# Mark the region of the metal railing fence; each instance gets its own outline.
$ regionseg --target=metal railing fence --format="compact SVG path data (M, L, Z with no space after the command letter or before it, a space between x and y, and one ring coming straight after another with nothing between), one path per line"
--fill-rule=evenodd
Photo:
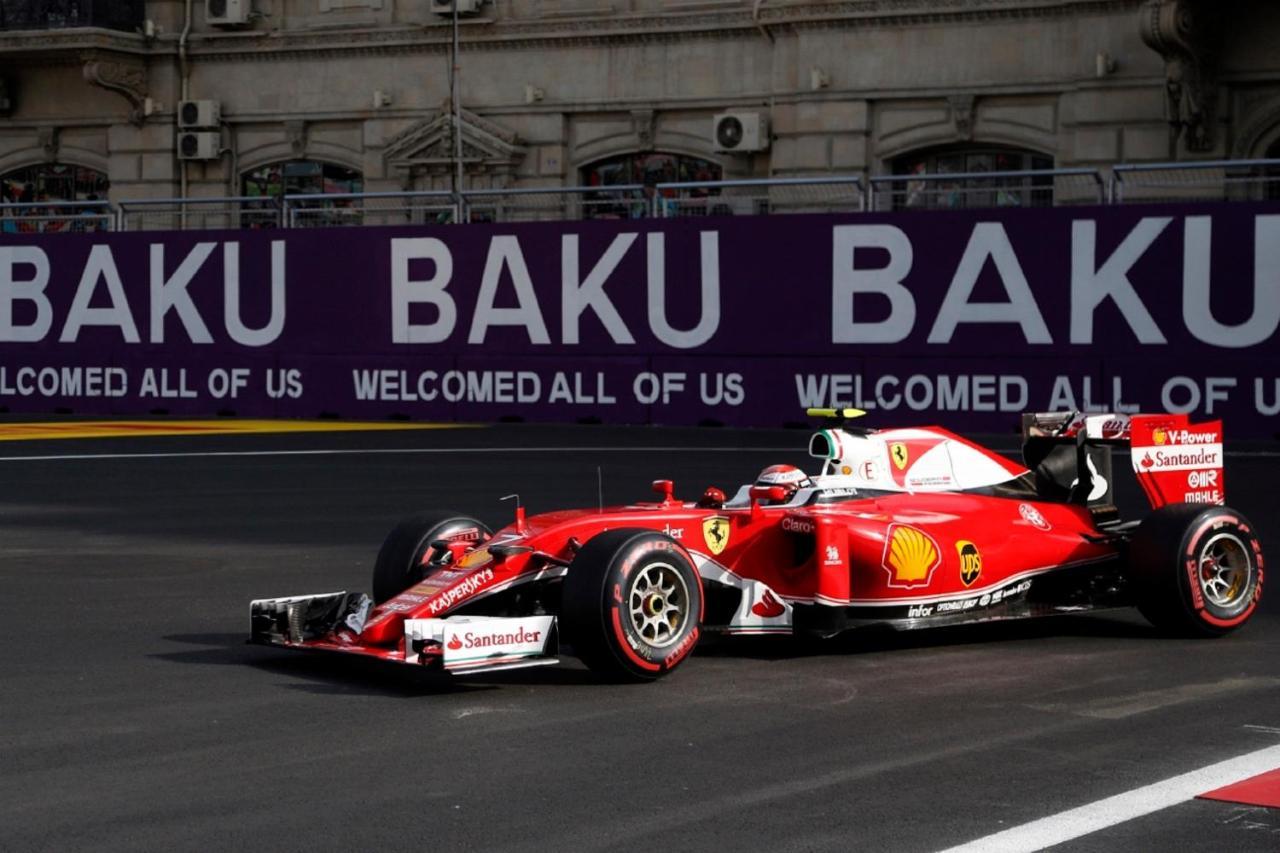
M1115 165L1109 179L1101 169L1087 168L946 174L863 176L827 176L596 186L467 190L457 195L446 190L208 198L93 201L0 202L0 235L120 230L125 231L332 227L370 225L423 225L468 222L568 221L586 219L629 219L704 216L1050 206L1143 202L1280 200L1280 159Z
M1114 166L1110 200L1114 203L1185 201L1227 201L1280 200L1280 159L1257 159L1145 164L1121 164Z
M931 173L875 176L870 179L873 210L881 211L912 209L948 209L1058 206L1080 204L1105 204L1108 198L1107 181L1100 170L1089 168L1066 168L1062 169L953 173Z
M652 195L650 216L661 217L851 212L866 210L866 196L861 176L817 177L758 179L658 183Z
M255 229L279 227L282 223L281 206L276 199L257 196L239 196L216 198L126 200L119 202L116 209L115 228L121 231Z
M447 224L457 220L457 203L452 193L445 190L428 190L422 191L286 195L283 199L283 224L290 228L358 226L363 225L402 225Z
M587 219L626 219L643 218L651 214L644 186L636 184L512 189L475 189L462 192L465 222L569 221Z
M31 203L0 202L0 234L71 233L112 230L116 213L108 201L79 201L71 202L47 201Z

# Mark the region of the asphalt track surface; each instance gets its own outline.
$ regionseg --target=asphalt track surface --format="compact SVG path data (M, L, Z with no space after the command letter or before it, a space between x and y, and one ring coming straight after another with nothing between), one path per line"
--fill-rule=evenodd
M502 524L510 512L496 497L518 491L531 511L595 504L597 465L611 503L646 497L650 479L672 476L680 496L743 482L771 461L800 462L805 433L511 426L459 431L12 442L0 445L0 625L0 847L9 850L769 850L939 850L1280 742L1280 594L1273 590L1249 626L1222 641L1161 638L1132 612L899 634L855 636L815 648L759 638L702 647L673 677L646 686L601 685L577 663L451 682L392 665L246 646L247 602L256 597L365 587L382 536L400 514L442 505ZM1054 850L1274 851L1280 848L1280 811L1196 800L1065 843ZM1228 496L1262 531L1269 554L1280 555L1280 518L1272 487L1280 478L1280 448L1270 443L1254 455L1227 458Z

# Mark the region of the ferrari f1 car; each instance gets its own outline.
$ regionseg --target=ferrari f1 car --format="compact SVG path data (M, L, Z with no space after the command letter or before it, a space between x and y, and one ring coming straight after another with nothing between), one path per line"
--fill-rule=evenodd
M1256 530L1240 513L1225 507L1221 423L1191 424L1186 416L1037 414L1023 416L1024 467L942 428L860 429L846 423L860 411L810 410L836 421L812 436L808 452L822 463L813 476L788 465L772 465L730 497L711 487L696 501L680 500L670 479L653 482L656 501L527 516L517 504L513 523L494 532L479 520L450 512L427 512L403 519L388 535L375 562L371 594L345 592L258 600L251 604L252 641L278 646L357 654L459 674L555 663L562 642L592 669L612 678L652 680L677 668L705 635L834 634L875 624L904 629L1134 605L1156 626L1170 632L1207 637L1223 635L1247 621L1261 600L1264 560ZM1153 510L1144 519L1124 520L1113 502L1111 453L1116 445L1128 446L1135 475Z

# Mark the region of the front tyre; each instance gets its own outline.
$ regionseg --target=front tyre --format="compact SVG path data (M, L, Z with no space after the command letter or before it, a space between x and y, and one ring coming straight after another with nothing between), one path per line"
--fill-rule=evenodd
M468 541L478 545L492 536L492 531L480 521L448 511L432 511L418 514L401 519L387 536L379 552L373 573L372 590L374 601L379 604L397 595L423 579L429 564L441 557L431 543L441 541Z
M1160 508L1142 522L1130 542L1130 565L1138 596L1138 608L1154 626L1180 635L1210 637L1223 635L1242 625L1254 612L1262 595L1263 559L1260 543L1251 524L1241 514L1230 508L1189 504L1174 504Z
M651 681L675 669L691 652L699 639L703 607L701 579L684 549L667 536L644 528L610 530L592 538L576 555L563 582L561 616L562 635L588 667L603 676L620 680Z

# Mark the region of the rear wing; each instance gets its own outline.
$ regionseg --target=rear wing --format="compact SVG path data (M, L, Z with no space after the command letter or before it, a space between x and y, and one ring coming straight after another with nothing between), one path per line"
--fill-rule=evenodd
M1128 446L1134 474L1153 509L1172 503L1224 504L1225 498L1221 420L1192 425L1187 414L1066 413L1024 413L1022 420L1024 462L1036 474L1037 486L1051 494L1056 492L1071 501L1096 506L1112 504L1111 455L1113 446Z

